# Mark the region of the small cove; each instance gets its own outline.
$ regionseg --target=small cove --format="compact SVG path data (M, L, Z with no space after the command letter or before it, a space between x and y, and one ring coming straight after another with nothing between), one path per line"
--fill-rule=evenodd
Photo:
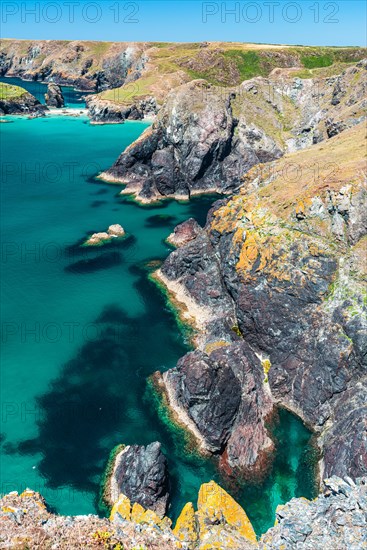
M164 240L177 224L192 216L202 225L214 197L197 197L189 203L169 201L148 208L137 205L127 197L118 195L120 187L96 182L94 176L111 165L121 151L148 126L142 122L129 122L123 125L92 126L86 117L51 117L29 120L15 116L12 123L1 126L2 180L2 271L1 276L3 341L2 346L1 396L3 417L2 434L2 492L28 487L40 491L57 512L64 514L98 513L99 482L110 451L119 443L146 444L159 439L168 459L172 485L172 505L170 514L174 519L187 501L195 501L201 483L216 479L243 505L259 534L273 524L275 506L295 496L314 497L314 457L310 433L297 418L282 410L275 430L277 454L272 472L262 484L233 489L221 479L213 462L185 452L181 432L167 425L147 385L147 378L155 371L171 368L189 348L163 295L148 278L144 264L152 260L163 260L171 250ZM111 223L120 223L129 234L125 241L94 250L79 249L78 243L92 232L105 230Z

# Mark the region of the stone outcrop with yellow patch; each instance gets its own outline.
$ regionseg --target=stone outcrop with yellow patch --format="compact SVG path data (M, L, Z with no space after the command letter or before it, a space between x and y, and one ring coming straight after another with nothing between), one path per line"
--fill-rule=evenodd
M243 185L232 197L215 203L203 232L195 239L171 253L161 268L168 286L178 284L198 307L204 305L210 313L200 327L200 335L196 340L198 349L179 360L177 367L162 374L172 406L178 419L188 415L203 438L209 451L222 453L220 463L228 474L240 470L244 475L264 473L271 457L272 443L266 432L266 419L275 403L295 412L315 431L323 456L320 466L321 475L360 476L367 473L367 447L365 443L365 430L367 383L367 352L365 334L367 327L366 273L367 195L365 182L366 166L366 133L363 121L322 143L285 156L277 161L252 168L243 180ZM271 368L265 370L264 357ZM212 342L222 342L218 348Z
M177 549L190 550L272 550L302 548L329 548L344 550L364 548L367 541L367 478L361 478L355 483L349 478L345 480L335 477L324 480L324 490L314 502L301 498L293 499L288 503L277 508L275 526L264 533L259 541L245 512L226 491L212 481L202 485L199 493L197 511L190 502L184 506L173 531L168 517L160 519L155 513L136 504L132 505L127 497L121 495L112 510L110 520L92 515L71 517L58 516L48 510L44 500L39 494L28 489L19 495L16 491L2 497L0 501L0 547L16 550L51 550L55 548L62 550L92 548L114 550L173 550Z

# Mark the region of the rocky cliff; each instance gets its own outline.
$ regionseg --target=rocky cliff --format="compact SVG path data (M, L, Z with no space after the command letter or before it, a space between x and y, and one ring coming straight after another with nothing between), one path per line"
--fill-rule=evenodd
M125 82L129 80L131 74L133 79L139 77L146 61L145 51L146 43L74 41L60 41L2 40L0 47L0 74L19 77L27 80L50 81L63 85L69 85L82 90L95 91L121 86Z
M155 97L145 97L133 103L120 104L120 103L101 98L101 97L92 95L92 96L86 98L86 106L88 110L88 116L93 124L122 123L126 120L141 120L145 118L153 118L158 113L159 108Z
M25 114L33 116L43 116L47 108L46 106L41 104L35 97L24 89L20 87L2 83L0 83L0 115L19 115L17 114L25 115Z
M204 451L221 455L221 466L228 472L250 475L262 470L273 447L266 429L266 421L274 407L281 406L294 411L317 435L322 455L321 474L357 477L367 473L366 392L366 218L365 157L366 143L365 126L363 122L330 139L271 163L255 167L247 173L240 188L231 198L217 202L210 211L206 227L171 254L156 275L182 310L183 318L195 325L195 349L178 362L177 367L156 378L165 393L177 419L191 431Z
M112 507L118 499L119 494L123 493L129 498L132 504L136 503L155 512L159 516L163 518L167 510L169 495L169 484L166 458L161 451L161 446L158 441L146 446L132 445L120 445L112 453L106 473L106 478L103 489L103 500L108 507Z
M367 544L367 478L358 479L355 484L351 479L344 480L335 477L325 480L324 492L312 502L302 498L291 500L287 505L278 507L276 524L257 541L255 533L245 512L223 489L213 482L201 485L196 512L193 503L186 503L173 529L168 517L161 519L153 511L144 509L140 504L133 504L122 493L112 510L109 520L92 515L71 517L57 516L48 510L44 500L39 494L27 489L21 494L13 492L0 499L0 547L19 550L78 549L90 548L116 550L171 550L180 548L190 550L273 550L313 549L362 550Z
M170 92L151 128L125 150L110 169L101 175L103 179L126 184L125 193L133 193L140 202L149 202L164 197L189 197L195 193L214 191L229 193L239 187L243 174L256 164L272 161L286 153L304 148L334 136L365 119L366 107L366 61L362 61L355 66L347 68L341 75L318 79L302 79L276 74L271 78L258 77L244 82L235 88L225 88L212 85L203 80L197 80L181 85Z

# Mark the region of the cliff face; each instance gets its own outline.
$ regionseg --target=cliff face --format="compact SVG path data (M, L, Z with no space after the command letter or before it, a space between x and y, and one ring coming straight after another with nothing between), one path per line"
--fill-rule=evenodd
M145 51L146 43L107 42L75 41L41 41L19 40L2 40L0 48L0 74L19 77L28 80L51 81L63 85L69 85L87 91L96 91L121 86L124 82L129 81L129 74L134 78L138 78L146 61Z
M222 488L212 481L201 486L196 511L192 503L186 503L173 529L168 517L161 519L151 510L146 510L138 504L132 505L129 499L122 494L112 510L110 519L103 519L93 515L72 517L58 516L49 512L43 499L39 494L28 489L19 495L15 492L4 496L0 501L0 544L2 548L45 550L57 548L61 550L90 548L116 550L171 550L175 549L198 550L233 550L317 549L321 548L343 550L360 549L365 548L367 528L367 478L362 478L355 482L334 477L325 481L324 492L312 502L302 498L291 500L287 505L278 507L276 525L265 533L259 541L245 512Z
M340 76L313 80L294 79L280 75L267 79L260 77L244 82L236 88L220 88L202 80L194 81L175 88L168 96L152 127L122 153L110 170L103 174L101 178L126 184L125 193L134 193L139 201L148 202L164 197L176 196L187 197L197 192L217 191L228 193L239 187L243 174L254 165L280 158L284 153L298 150L334 136L365 119L366 103L366 61L362 61L355 66L346 69Z
M206 450L222 454L221 464L226 470L248 474L263 466L264 451L272 451L264 421L276 404L296 412L317 434L323 457L321 467L324 474L357 477L367 472L366 395L366 313L365 290L366 244L365 125L362 123L326 141L249 171L240 190L229 199L217 202L209 215L207 225L199 235L170 254L157 275L177 301L182 303L196 325L196 351L185 356L174 369L163 374L161 381L176 415L196 436Z

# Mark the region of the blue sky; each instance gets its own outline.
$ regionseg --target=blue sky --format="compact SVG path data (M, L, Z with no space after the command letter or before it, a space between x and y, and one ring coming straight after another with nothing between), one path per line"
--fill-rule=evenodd
M286 0L218 1L184 0L180 1L124 0L63 0L15 1L1 0L1 36L11 38L48 39L78 39L124 41L229 41L317 45L366 45L366 2L362 0L315 1L299 0L295 2Z

